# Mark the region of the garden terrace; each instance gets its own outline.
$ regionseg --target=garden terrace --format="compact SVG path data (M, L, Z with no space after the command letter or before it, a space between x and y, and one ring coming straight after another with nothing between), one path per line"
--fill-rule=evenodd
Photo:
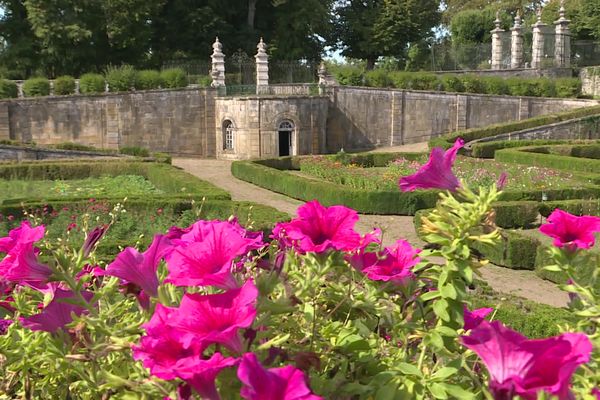
M200 180L185 172L166 164L149 162L131 161L61 161L59 162L42 162L11 164L0 164L0 187L10 187L18 192L4 192L0 197L1 204L59 200L65 198L65 193L69 199L85 199L89 198L122 200L123 197L149 199L149 197L157 199L174 198L199 200L203 198L229 200L230 196L227 192L207 182ZM135 184L131 189L141 188L143 191L128 193L123 191L122 184L128 182ZM83 183L84 190L78 191L75 186ZM103 181L103 185L98 184L98 180Z
M431 148L435 147L450 148L457 139L461 138L467 143L483 139L496 137L509 134L514 135L522 131L534 135L528 139L552 139L552 137L547 137L547 132L543 135L537 135L540 137L535 137L536 130L542 130L542 128L553 124L559 124L566 121L574 120L582 125L591 125L589 131L582 129L575 130L567 137L554 139L590 139L591 130L596 134L598 130L595 124L600 113L600 106L592 106L572 110L564 112L539 116L522 120L492 125L480 128L461 130L434 138L429 141L429 145Z
M294 157L254 161L241 161L232 163L232 172L234 176L272 191L305 201L316 199L325 205L343 204L362 213L371 214L414 215L417 210L433 207L438 200L438 191L399 192L396 182L400 176L412 173L424 159L425 155L410 153L365 153L361 154L344 154L340 156ZM462 176L465 180L477 177L483 186L496 181L503 168L513 172L515 176L529 174L526 180L514 180L503 194L496 206L498 225L508 227L518 227L527 226L534 222L538 216L539 203L542 199L557 200L597 198L600 194L600 188L593 183L591 177L578 175L541 168L525 168L515 164L500 164L488 161L489 169L485 169L486 161L461 158L458 164L464 163L467 167ZM394 160L402 160L394 165L390 164ZM312 161L321 159L322 165Z

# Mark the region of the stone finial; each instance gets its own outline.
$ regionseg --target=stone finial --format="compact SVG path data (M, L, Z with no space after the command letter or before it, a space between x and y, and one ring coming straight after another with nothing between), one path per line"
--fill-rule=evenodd
M501 23L502 21L500 19L500 12L498 9L496 12L496 18L494 22L496 30L497 29L501 29Z
M555 56L554 54L555 66L562 68L566 68L570 67L571 46L570 42L571 38L569 27L570 20L566 19L566 11L564 5L564 0L562 0L559 12L559 19L554 22L555 26Z
M257 54L255 55L256 63L256 87L257 94L268 92L269 76L268 55L266 51L267 47L263 40L262 36L257 46Z
M531 68L538 69L542 68L542 63L544 56L544 31L543 27L546 25L541 21L542 15L542 8L539 6L536 12L537 16L537 20L533 27L532 50Z
M516 16L514 20L514 28L521 28L522 19L521 17L520 10L517 10L517 12Z
M537 23L541 23L542 21L542 8L541 6L537 8L536 13L537 19Z
M212 46L213 50L211 57L212 61L212 65L211 72L212 82L211 86L214 87L225 86L225 56L222 51L222 45L219 41L217 36Z

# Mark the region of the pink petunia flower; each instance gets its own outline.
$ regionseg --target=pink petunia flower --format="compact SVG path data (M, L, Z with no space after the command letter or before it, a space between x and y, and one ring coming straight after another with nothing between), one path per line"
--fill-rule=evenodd
M302 253L312 252L323 253L330 250L347 251L353 251L361 247L365 247L370 243L378 240L374 234L363 237L353 229L359 218L357 212L344 206L323 207L318 201L313 200L298 208L298 218L286 223L278 223L273 230L273 236L288 247L292 247Z
M420 258L416 255L422 250L414 248L405 240L399 240L391 247L386 248L377 262L364 268L362 271L369 279L379 281L391 281L395 283L401 284L414 277L412 273L412 268L420 262Z
M464 140L459 138L455 142L453 146L445 152L442 148L437 147L432 149L429 160L416 173L412 175L400 178L399 185L401 191L405 192L420 189L442 189L451 191L455 191L460 185L459 181L452 171L452 168L455 161L458 150L464 146Z
M98 268L94 270L94 274L98 276L105 275L114 276L120 278L127 284L133 284L142 290L138 294L142 300L148 296L153 297L157 297L159 283L157 275L157 270L161 260L171 248L171 244L169 239L162 235L155 235L152 243L144 253L140 254L136 249L129 247L122 251L112 263L108 266L104 272ZM142 305L147 302L141 301Z
M248 280L241 288L233 289L221 294L202 295L198 294L185 294L178 309L169 320L169 326L181 332L180 339L185 347L189 347L194 343L200 342L205 346L215 343L221 343L234 352L242 352L242 347L239 333L239 329L251 327L257 312L255 307L258 291L252 280Z
M84 257L88 257L97 244L105 234L108 229L108 225L101 225L103 226L98 226L93 229L87 234L86 238L82 247L82 252Z
M496 186L498 190L503 190L506 186L508 182L508 175L506 172L502 172L498 179L496 183Z
M304 373L300 370L292 366L287 366L280 368L265 369L258 360L255 354L251 353L247 353L243 355L238 371L238 377L244 385L241 390L241 397L247 400L319 400L323 398L313 394L306 384L306 379Z
M547 223L540 227L540 232L555 239L552 244L557 247L564 247L569 250L574 250L578 248L584 249L588 249L595 244L595 233L600 231L600 218L593 216L575 216L569 213L559 209L555 209L547 219Z
M52 333L64 328L65 326L73 321L73 315L79 316L87 312L86 307L68 302L77 300L79 298L71 291L58 288L54 290L54 299L43 309L41 313L25 318L20 318L21 325L33 331L44 331ZM83 291L80 293L88 304L93 297L93 292Z
M45 228L42 226L32 228L28 222L24 221L21 226L9 232L9 236L0 239L0 252L8 253L0 262L0 278L10 282L37 287L42 287L50 277L52 273L51 269L38 261L38 256L39 250L32 245L43 238L45 233Z
M164 380L171 380L177 378L176 364L182 359L199 355L204 349L199 342L192 342L190 346L185 347L180 339L181 337L181 332L175 330L167 324L170 317L176 310L176 308L167 307L157 303L153 316L148 323L142 325L146 333L140 340L140 344L132 347L134 360L142 360L144 367L148 368L153 375Z
M470 311L465 304L463 308L463 312L464 324L463 329L466 331L473 329L480 325L485 319L486 316L493 312L494 308L481 308Z
M542 339L530 340L519 333L511 330L502 325L499 321L492 322L482 321L478 327L472 330L469 336L462 336L462 343L477 354L485 364L490 374L490 380L489 387L495 399L511 399L517 395L526 400L535 400L539 392L545 392L556 397L560 400L572 399L569 388L571 377L579 365L589 362L592 349L592 344L586 335L578 333L564 333L558 336Z
M232 274L232 267L234 260L248 253L249 251L263 247L262 234L250 234L235 222L215 221L198 221L187 231L180 231L179 239L175 235L175 230L172 234L174 246L173 252L167 256L167 265L169 273L165 281L178 286L213 286L226 289L239 286Z
M13 322L13 320L9 319L0 319L0 335L5 335L7 332L8 328Z
M224 369L236 365L238 360L231 357L224 357L219 353L214 353L212 357L206 360L198 356L185 358L181 360L176 364L175 368L179 377L185 381L194 389L199 393L202 399L213 400L221 400L215 385L215 380L218 374Z

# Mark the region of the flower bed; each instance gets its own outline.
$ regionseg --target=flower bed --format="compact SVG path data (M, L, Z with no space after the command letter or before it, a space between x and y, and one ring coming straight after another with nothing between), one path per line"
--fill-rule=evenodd
M103 398L176 398L304 400L333 399L430 399L434 398L485 399L590 398L600 382L596 309L600 303L594 280L584 287L576 267L588 262L587 249L594 245L594 234L600 231L600 217L577 217L555 210L541 230L553 239L549 270L561 271L571 279L564 288L572 297L569 313L548 312L529 333L555 336L529 339L510 325L516 313L494 312L493 308L473 309L474 274L485 265L472 256L469 245L475 243L494 245L500 236L493 222L492 204L500 197L496 185L481 188L477 193L461 185L451 170L460 142L450 152L438 152L414 175L400 179L402 190L445 188L434 209L422 218L422 234L434 250L419 250L400 238L389 247L382 247L378 230L362 235L353 229L359 218L357 212L343 206L326 207L313 200L299 208L297 218L276 225L269 240L259 232L243 228L234 218L226 221L200 220L154 235L149 245L123 248L105 263L98 259L97 249L119 224L120 206L108 213L111 222L95 226L93 219L78 239L54 241L35 217L13 228L1 241L0 347L0 386L8 398ZM489 300L484 289L475 289L481 300ZM550 328L552 318L561 325Z

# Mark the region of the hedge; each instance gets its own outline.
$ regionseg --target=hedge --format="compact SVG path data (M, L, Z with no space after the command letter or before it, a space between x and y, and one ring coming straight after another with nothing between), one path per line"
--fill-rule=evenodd
M18 96L18 87L16 83L12 81L4 79L0 79L0 99L9 98L17 98Z
M578 108L560 113L544 115L519 121L515 121L483 127L457 131L450 134L439 136L429 141L429 147L437 147L450 148L457 138L461 138L468 142L475 140L519 131L579 118L600 115L600 106Z
M431 208L436 204L439 194L435 191L420 191L403 193L399 191L373 191L357 190L327 182L304 178L275 168L264 165L264 159L262 163L246 161L237 161L232 163L231 171L235 177L272 191L305 201L316 199L323 204L327 206L342 204L354 209L360 213L373 214L386 214L413 215L418 209ZM290 163L285 160L281 163Z
M202 199L200 198L230 200L229 193L205 181L199 179L190 174L169 165L159 163L132 161L114 161L83 161L6 164L0 164L0 179L45 180L63 180L84 179L90 177L99 177L104 175L113 176L127 174L143 176L154 184L159 189L163 191L165 195L157 195L152 198L176 197ZM15 204L35 202L34 198L4 200L3 204Z
M477 142L472 144L470 151L470 156L477 158L494 158L496 150L507 148L522 147L538 145L549 145L562 144L577 143L577 141L569 140L553 140L535 139L533 140L503 140L484 142Z
M187 75L183 69L177 68L172 68L161 71L161 75L162 83L164 88L182 88L188 86L188 80Z
M163 81L160 72L155 70L143 70L138 72L137 80L136 89L143 90L159 89L163 85Z
M122 66L116 67L110 66L106 68L105 77L110 92L128 91L136 88L138 81L138 72L131 65L124 65Z
M23 92L25 96L33 97L42 96L48 96L50 93L50 82L47 78L40 77L36 78L32 78L27 80L23 83Z
M104 77L99 74L90 73L80 76L80 93L87 94L104 93L106 84Z
M333 66L330 70L340 84L352 86L389 87L411 90L432 90L437 91L460 92L501 95L548 97L578 97L581 93L581 81L577 78L560 78L562 79L513 77L507 79L495 76L485 76L474 74L438 74L427 72L390 71L383 69L377 69L366 71L357 66Z
M496 161L507 162L544 167L572 172L585 172L596 173L600 172L600 159L582 158L576 157L542 153L544 147L524 147L516 149L509 148L496 151L495 156Z
M74 94L76 89L76 83L74 78L70 76L62 76L55 79L54 82L53 91L55 95L67 95Z

